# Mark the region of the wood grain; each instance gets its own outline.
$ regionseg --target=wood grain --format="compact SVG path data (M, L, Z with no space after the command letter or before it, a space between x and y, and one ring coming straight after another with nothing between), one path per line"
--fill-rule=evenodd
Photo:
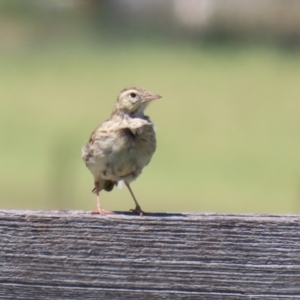
M300 299L300 216L266 216L199 214L150 214L142 217L123 213L106 216L92 215L86 212L30 211L0 211L0 299L170 299L219 299L240 300L249 299Z

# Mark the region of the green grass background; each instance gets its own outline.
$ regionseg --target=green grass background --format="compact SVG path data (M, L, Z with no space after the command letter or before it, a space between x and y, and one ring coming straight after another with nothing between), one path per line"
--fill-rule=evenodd
M147 111L157 126L158 148L152 160L132 187L143 209L147 211L192 212L273 213L298 213L300 209L300 54L280 52L268 47L200 47L183 44L153 43L114 44L104 46L99 43L68 45L53 47L41 47L31 51L1 54L0 59L0 165L0 208L29 209L69 209L92 210L96 204L95 197L91 193L93 178L81 159L81 148L87 141L92 130L110 115L115 100L120 90L133 85L143 86L164 97L150 105ZM104 209L127 210L134 206L128 191L124 188L101 194Z

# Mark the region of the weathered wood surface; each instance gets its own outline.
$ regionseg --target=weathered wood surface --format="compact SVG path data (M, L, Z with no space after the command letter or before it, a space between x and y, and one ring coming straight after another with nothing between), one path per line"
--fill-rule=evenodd
M124 214L105 216L91 215L87 212L23 211L0 211L0 299L146 299L226 299L230 300L259 299L300 299L300 216L269 216L197 214L159 214L141 217Z

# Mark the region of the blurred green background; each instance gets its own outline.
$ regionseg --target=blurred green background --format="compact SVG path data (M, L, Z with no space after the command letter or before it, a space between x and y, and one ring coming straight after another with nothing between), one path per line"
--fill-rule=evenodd
M93 185L93 178L81 159L81 148L87 141L92 130L110 115L117 95L124 87L141 86L164 96L146 110L157 126L158 149L152 160L132 187L144 211L193 212L271 213L296 213L300 212L300 17L300 1L290 1L287 6L284 1L207 1L203 0L145 1L128 0L118 1L16 1L0 1L0 208L25 209L66 209L93 210L96 206L95 196L91 192ZM102 202L105 209L128 210L134 206L127 189L116 189L110 193L102 192Z

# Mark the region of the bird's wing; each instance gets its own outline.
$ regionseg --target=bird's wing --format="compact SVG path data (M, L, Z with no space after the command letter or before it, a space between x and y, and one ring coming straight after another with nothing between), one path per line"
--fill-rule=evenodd
M98 125L92 133L90 137L88 142L89 144L93 144L95 140L104 139L108 136L112 128L115 127L115 122L113 122L110 118L99 125Z
M109 151L112 146L113 142L115 138L115 131L111 129L115 127L115 122L110 119L97 126L95 130L92 133L87 144L82 150L82 159L86 162L87 166L93 166L98 168L102 168L100 165L105 164L107 151Z

